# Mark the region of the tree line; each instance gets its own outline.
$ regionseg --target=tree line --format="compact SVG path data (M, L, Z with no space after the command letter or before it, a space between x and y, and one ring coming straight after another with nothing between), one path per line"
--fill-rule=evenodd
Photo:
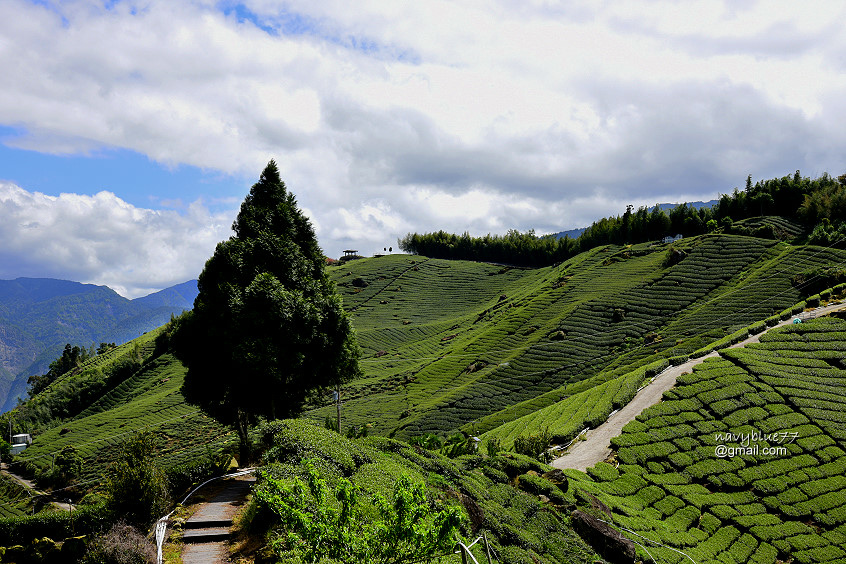
M719 230L774 239L777 235L770 226L761 226L753 230L733 224L743 219L771 215L786 217L801 223L811 234L807 241L814 244L845 246L846 233L846 173L836 178L825 173L817 179L803 177L797 169L795 174L754 183L749 175L744 190L736 189L730 194L722 194L715 206L698 208L685 203L666 211L657 205L652 208L628 206L622 215L606 217L594 222L577 238L558 238L553 235L537 236L533 230L523 233L511 229L504 235L471 236L467 233L460 235L439 231L425 234L409 233L397 242L404 252L438 258L493 262L532 267L545 266L561 262L581 252L606 244L629 244L658 240L666 236L692 236Z
M104 353L117 346L115 343L109 343L101 342L99 346L95 349L93 344L88 348L70 344L66 344L61 355L55 360L50 363L48 370L44 375L32 375L27 379L28 387L27 394L31 398L41 392L60 376L80 366L88 359Z

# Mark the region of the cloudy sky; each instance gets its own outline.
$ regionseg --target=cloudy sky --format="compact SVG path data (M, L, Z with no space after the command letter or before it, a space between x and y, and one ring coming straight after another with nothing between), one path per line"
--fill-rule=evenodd
M842 2L636 2L420 1L250 0L244 1L0 0L0 278L43 275L107 285L132 298L197 276L217 242L226 238L238 206L270 158L276 159L287 185L312 219L324 251L331 257L350 247L370 255L408 232L442 230L479 234L532 229L542 234L582 226L601 216L620 213L627 205L712 199L745 181L791 174L799 168L805 176L846 172L846 10Z

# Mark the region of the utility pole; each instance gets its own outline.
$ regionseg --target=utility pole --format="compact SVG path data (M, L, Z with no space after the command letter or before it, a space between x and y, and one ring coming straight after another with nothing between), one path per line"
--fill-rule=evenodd
M490 548L490 546L487 539L485 531L483 531L483 538L485 545L486 555L488 564L492 564Z
M338 384L336 388L336 402L337 416L338 432L341 433L341 396L340 385Z
M72 500L67 498L67 502L69 507L70 514L71 532L73 536L75 532L75 531L73 519L73 507Z

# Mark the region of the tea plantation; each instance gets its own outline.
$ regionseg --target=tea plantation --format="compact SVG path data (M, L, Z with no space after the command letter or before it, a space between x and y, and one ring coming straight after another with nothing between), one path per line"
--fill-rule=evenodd
M353 261L331 270L353 319L364 354L365 378L344 389L344 416L351 425L371 424L376 431L406 438L428 432L445 434L459 428L478 433L528 414L656 361L686 355L740 328L767 318L804 298L791 279L797 271L846 263L846 251L733 235L708 235L683 240L671 245L604 246L585 252L556 267L526 270L496 265L396 255ZM633 383L615 384L615 396L595 408L597 419L625 401ZM334 414L334 406L312 409L308 415L318 420Z
M510 454L496 456L466 455L454 459L386 437L372 437L350 440L301 419L273 422L260 432L265 438L265 472L288 482L306 475L303 461L310 461L331 486L345 477L360 490L359 498L365 500L376 494L389 498L395 483L403 476L425 485L428 499L434 504L458 507L463 516L459 535L471 542L485 533L497 561L506 564L541 562L552 564L594 563L598 561L595 553L570 527L566 512L558 512L547 502L540 501L538 494L543 493L557 506L565 503L566 480L554 482L556 473L546 474L551 468L525 456ZM473 549L479 562L486 562L483 544L479 543ZM444 562L461 562L459 556L444 552ZM258 524L259 529L268 526L267 521ZM248 515L259 514L248 510Z
M77 373L67 375L53 383L46 391L33 399L27 408L39 411L71 391L79 393L91 388L100 389L104 372L130 358L139 360L137 370L130 376L98 397L91 403L68 419L55 422L36 436L32 445L14 459L19 471L36 477L52 468L55 455L68 446L73 446L84 460L77 481L86 483L86 489L97 488L102 482L107 469L115 454L115 446L124 441L128 435L143 429L155 430L159 446L160 464L167 469L215 455L226 444L235 440L232 432L186 403L180 391L186 368L170 354L155 354L155 341L158 331L152 331L133 341L87 361ZM7 505L7 512L22 513Z
M721 352L721 358L708 359L692 372L679 378L676 388L666 393L663 402L646 410L611 442L617 450L613 464L600 463L585 474L568 470L575 498L591 492L611 510L614 523L632 539L642 543L657 562L770 563L791 561L798 563L846 562L846 430L843 387L846 382L846 320L821 318L767 332L760 343Z
M597 247L552 267L534 269L402 255L356 260L328 269L351 315L362 352L363 377L342 387L342 428L370 426L365 449L371 459L392 458L391 467L359 465L341 470L366 482L406 467L436 489L455 491L492 505L490 529L499 547L521 562L530 555L549 562L589 562L592 554L568 560L561 547L544 544L548 526L569 531L567 519L546 515L536 498L517 497L510 485L518 477L478 456L457 463L394 441L431 433L443 436L457 431L497 437L506 449L519 437L546 431L556 442L567 442L586 426L594 427L627 402L650 376L739 330L802 302L807 296L795 282L795 273L846 265L846 251L729 234L711 234L660 244ZM698 562L772 562L792 556L796 562L846 562L841 548L846 542L846 471L843 384L846 328L841 320L822 319L764 335L761 343L706 362L616 439L618 467L602 463L585 474L570 471L570 492L536 491L568 508L595 496L611 509L616 524L634 532L656 561L687 562L682 550ZM216 458L223 448L235 444L235 434L186 403L180 391L186 368L156 339L165 327L90 360L76 372L61 377L12 416L29 412L36 441L16 459L19 471L33 475L48 473L59 450L73 445L83 459L77 494L98 488L120 442L140 428L156 431L160 464L169 470ZM714 456L716 432L744 433L748 430L799 433L781 456ZM0 483L3 517L32 511L13 484ZM320 425L337 410L330 396L307 405L304 417ZM538 518L529 538L521 523Z

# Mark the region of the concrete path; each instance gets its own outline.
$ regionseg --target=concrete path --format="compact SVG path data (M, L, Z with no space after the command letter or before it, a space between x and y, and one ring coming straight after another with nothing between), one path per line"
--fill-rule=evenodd
M24 487L31 490L35 490L40 492L34 482L23 477L11 471L7 463L3 462L0 466L0 472L10 477Z
M222 489L208 502L204 504L184 523L182 560L183 564L222 564L228 562L226 543L229 537L233 517L243 505L255 481L255 477L227 478Z
M31 495L43 496L48 498L52 495L39 490L35 483L15 473L10 470L8 464L4 462L5 463L0 464L0 473L6 475L31 492ZM52 500L51 503L55 508L66 511L70 511L72 506L68 503Z
M677 366L667 368L653 379L648 385L641 389L629 403L611 416L607 421L595 429L587 431L586 440L574 441L567 453L551 462L552 467L563 469L575 469L583 471L608 458L612 452L610 442L612 438L619 435L626 424L634 419L645 409L660 402L664 393L675 386L677 377L683 373L692 371L693 367L708 358L718 356L716 351ZM741 347L751 343L758 343L762 334L772 329L793 323L793 316L761 332L726 348ZM802 315L811 315L817 317L846 308L846 304L841 303L818 308Z

